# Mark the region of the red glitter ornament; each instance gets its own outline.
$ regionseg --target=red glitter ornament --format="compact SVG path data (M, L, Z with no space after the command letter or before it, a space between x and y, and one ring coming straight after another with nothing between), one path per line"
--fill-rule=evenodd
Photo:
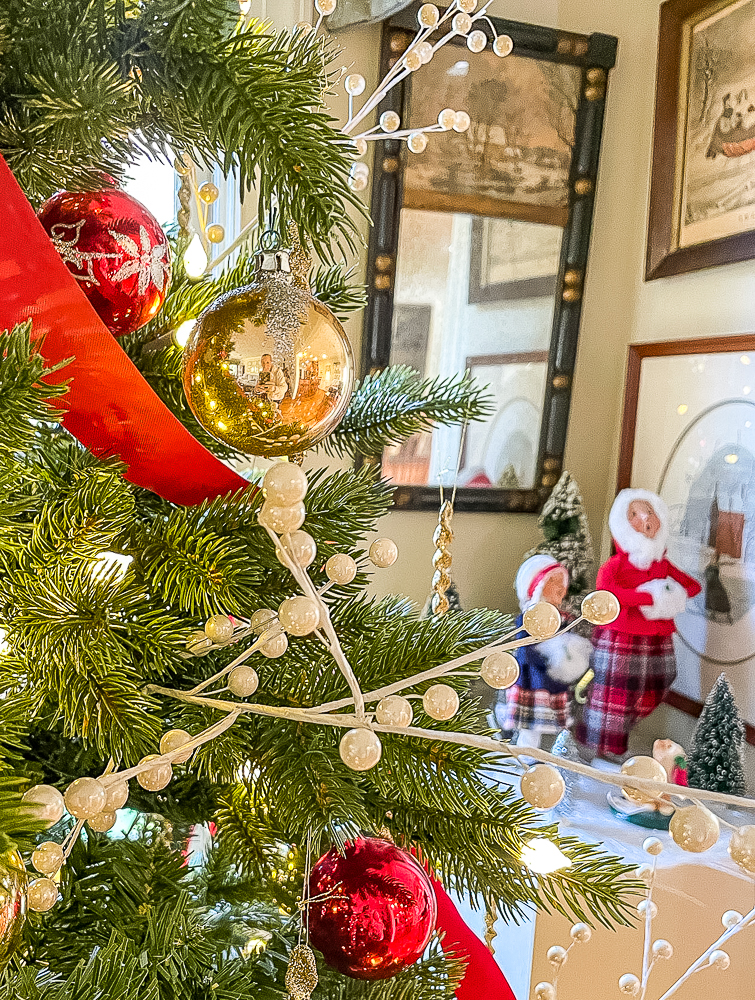
M164 232L152 214L134 198L122 190L116 188L93 192L59 192L45 202L38 213L38 218L70 272L74 276L101 320L116 337L134 332L156 315L163 303L170 279L170 251Z
M370 838L348 843L343 854L334 847L316 863L312 870L309 885L309 929L311 943L322 952L328 963L342 973L360 980L386 980L415 962L423 954L435 926L437 914L437 904L430 879L413 857L385 840Z

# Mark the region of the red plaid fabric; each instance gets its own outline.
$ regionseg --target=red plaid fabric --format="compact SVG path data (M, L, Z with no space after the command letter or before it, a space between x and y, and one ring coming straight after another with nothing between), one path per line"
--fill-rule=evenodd
M631 635L606 629L597 630L591 663L595 676L584 711L583 722L578 726L576 735L580 742L596 749L597 753L624 754L627 750L629 733L637 721L649 715L661 702L676 676L676 663L671 636Z
M557 733L571 725L571 698L568 691L553 693L541 689L531 690L516 685L503 692L501 700L495 707L495 717L500 729L507 731L517 731L525 729L536 729L548 733Z

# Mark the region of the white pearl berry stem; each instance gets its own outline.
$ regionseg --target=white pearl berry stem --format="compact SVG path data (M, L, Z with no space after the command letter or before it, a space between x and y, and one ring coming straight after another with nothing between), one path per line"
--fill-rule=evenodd
M648 904L645 909L643 955L643 963L640 1000L644 1000L650 974L655 963L655 959L652 953L652 927L653 913L652 898L657 868L658 855L653 856L652 871L646 898Z
M686 971L658 1000L669 1000L690 977L707 966L710 956L732 937L739 932L755 923L755 907L739 922L723 933Z
M286 631L277 621L273 625L259 636L252 645L217 673L203 681L190 690L189 694L199 694L243 662L269 641ZM248 634L253 632L249 627Z

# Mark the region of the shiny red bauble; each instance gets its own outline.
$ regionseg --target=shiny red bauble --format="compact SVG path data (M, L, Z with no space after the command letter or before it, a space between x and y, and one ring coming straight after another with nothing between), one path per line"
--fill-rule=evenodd
M322 952L327 962L343 974L362 980L378 980L390 978L414 962L423 954L435 926L437 911L435 895L428 875L412 856L385 840L370 838L348 843L343 854L334 847L316 863L312 870L309 885L309 927L311 943Z
M164 232L152 214L134 198L122 190L114 188L93 192L59 192L45 202L38 213L39 219L61 257L107 328L116 336L134 332L155 316L163 304L170 278L170 250Z

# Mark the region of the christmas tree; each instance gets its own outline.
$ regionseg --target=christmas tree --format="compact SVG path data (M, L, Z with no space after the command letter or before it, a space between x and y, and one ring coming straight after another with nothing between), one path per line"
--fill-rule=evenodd
M593 546L589 526L583 508L583 502L578 486L568 471L564 471L553 489L538 519L538 525L545 539L526 554L525 559L537 553L546 553L566 566L570 575L569 595L575 597L585 596L593 583Z
M547 828L507 784L490 785L488 753L454 740L454 732L483 735L486 722L462 675L443 677L460 707L449 715L433 701L429 670L485 648L512 629L510 619L491 611L453 612L421 622L408 601L365 596L366 536L390 507L390 491L369 468L286 473L266 501L255 484L184 506L140 486L119 453L95 456L61 425L59 410L72 405L79 375L44 360L53 340L35 341L34 323L20 322L5 331L0 359L0 559L4 580L0 618L6 633L0 663L0 876L6 889L2 1000L206 1000L303 998L310 993L285 978L302 926L299 906L309 867L332 846L378 834L412 851L446 886L516 917L541 904L579 918L621 923L631 916L629 869L602 850ZM231 0L49 0L9 0L0 12L0 151L34 206L59 188L91 190L122 176L141 154L218 165L246 190L256 183L262 226L273 220L284 237L292 221L302 241L325 256L354 238L347 207L358 205L349 181L351 149L321 103L329 85L327 47L314 31L278 32L242 17ZM485 413L485 397L465 380L427 381L401 367L364 378L327 446L334 455L373 453L439 420L462 423ZM216 456L231 461L237 453L198 425L181 392L180 353L171 335L224 293L255 280L250 254L216 276L189 282L180 263L162 311L120 343L167 408ZM344 977L319 957L316 997L435 1000L452 996L464 964L434 939L425 955L382 983ZM372 720L378 693L415 676L417 728ZM547 836L562 850L569 867L539 875L522 862L522 849L533 836ZM341 271L324 270L312 285L338 310L359 303ZM306 531L278 525L306 493ZM35 845L31 888L13 858ZM388 543L369 550L378 567L394 558ZM293 486L298 500L271 506ZM21 924L26 894L34 912ZM191 474L176 462L176 482ZM75 364L88 355L83 340Z
M688 757L687 780L690 787L738 795L746 794L746 782L743 758L744 726L738 712L731 687L726 675L722 672L708 695L694 733Z

